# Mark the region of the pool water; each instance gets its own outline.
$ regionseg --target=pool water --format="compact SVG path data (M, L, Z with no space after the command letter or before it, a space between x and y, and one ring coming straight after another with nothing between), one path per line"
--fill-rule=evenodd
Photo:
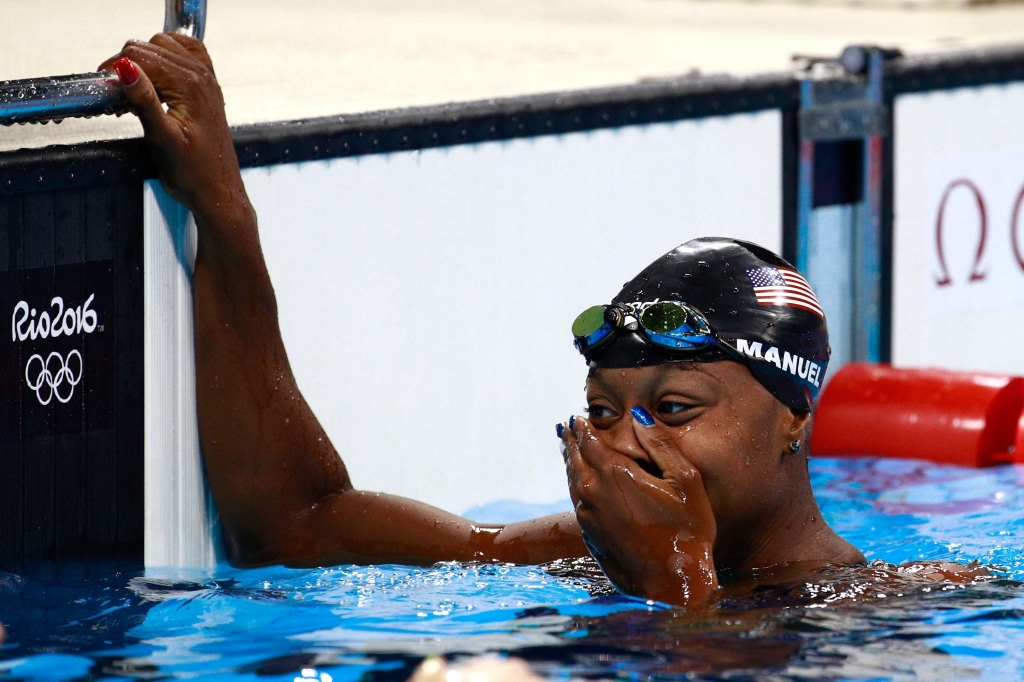
M615 595L590 564L538 567L444 564L431 568L343 566L316 570L222 568L211 574L113 574L97 579L52 581L0 573L0 618L9 634L0 652L0 680L192 679L237 680L405 680L426 654L444 654L454 658L485 652L505 652L525 659L536 672L551 679L867 680L1024 678L1024 589L1015 581L1024 579L1024 466L977 470L915 462L867 459L814 460L810 470L826 519L870 559L896 564L921 560L979 561L1000 566L1001 578L968 586L935 585L900 574L888 585L875 581L887 568L834 571L819 585L784 584L724 602L716 612L699 614Z

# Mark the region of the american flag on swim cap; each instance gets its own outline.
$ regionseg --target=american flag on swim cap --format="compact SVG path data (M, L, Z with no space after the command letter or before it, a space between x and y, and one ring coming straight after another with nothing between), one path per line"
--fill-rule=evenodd
M824 319L824 313L813 291L807 281L794 269L779 267L764 267L746 270L746 272L752 284L759 306L787 306L809 311Z

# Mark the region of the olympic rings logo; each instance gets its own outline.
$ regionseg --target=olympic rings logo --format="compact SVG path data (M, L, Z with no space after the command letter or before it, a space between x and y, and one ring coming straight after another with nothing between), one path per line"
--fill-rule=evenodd
M73 396L74 388L81 380L84 366L81 354L76 350L71 350L66 359L59 352L51 352L45 360L38 354L32 355L27 362L25 370L25 378L29 389L35 392L41 405L48 405L55 396L60 403L68 403ZM73 358L77 358L77 373L72 362ZM66 386L66 397L62 392L62 386Z

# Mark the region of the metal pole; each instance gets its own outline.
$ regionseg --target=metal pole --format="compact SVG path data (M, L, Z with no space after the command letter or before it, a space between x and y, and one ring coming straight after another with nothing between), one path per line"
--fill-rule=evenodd
M855 234L855 250L853 280L855 289L853 360L877 362L881 359L881 340L880 298L882 269L881 252L882 169L883 137L879 133L864 137L863 199L859 222ZM865 100L877 106L883 105L883 76L884 56L878 49L869 52L868 77L865 92Z
M108 71L38 78L0 82L0 125L8 126L17 123L58 122L69 117L86 117L127 112L127 105L116 75ZM164 31L179 32L201 40L204 34L206 13L206 0L166 0Z
M204 39L207 0L166 0L164 32L178 32L200 40Z
M796 249L796 268L804 273L808 272L809 242L813 203L814 140L801 137L799 147L797 222ZM812 79L806 78L801 83L801 108L805 110L810 109L814 106L814 84Z
M843 298L843 318L831 320L836 328L849 329L848 360L879 362L882 358L882 254L883 154L885 137L889 135L883 85L883 68L887 59L898 56L898 51L871 46L849 46L836 60L820 60L811 64L801 85L799 186L796 244L796 266L807 273L813 285L816 272L842 269L849 273L850 290ZM814 185L817 144L837 143L850 140L863 141L861 198L847 218L851 234L848 251L838 245L812 257L810 246L819 235L811 235L818 227L814 220Z

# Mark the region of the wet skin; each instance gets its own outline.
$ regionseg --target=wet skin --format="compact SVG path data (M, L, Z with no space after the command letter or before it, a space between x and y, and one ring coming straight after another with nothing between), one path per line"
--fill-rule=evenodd
M355 489L340 457L296 385L280 334L275 297L261 251L255 214L244 189L213 66L202 43L180 35L161 34L147 43L133 41L100 67L109 70L123 56L138 68L138 81L121 74L126 95L143 125L146 141L167 191L194 213L199 235L194 277L195 342L199 428L206 471L222 522L229 561L240 566L275 564L310 566L344 563L403 563L427 565L444 560L534 563L588 555L588 546L617 587L631 594L681 605L706 604L722 569L746 569L790 563L808 575L819 565L863 562L863 556L823 523L809 484L805 454L787 452L790 441L805 438L808 416L792 413L756 382L743 365L730 362L595 372L587 382L589 420L581 417L562 435L569 487L577 511L503 526L482 525L412 500ZM651 412L657 423L648 429L634 422L628 410L638 404Z
M739 571L797 561L809 571L833 563L860 563L865 560L858 550L834 533L823 520L812 492L804 450L794 453L789 446L794 440L804 441L810 415L795 413L774 398L739 362L721 361L712 363L684 363L632 369L603 369L592 371L587 383L588 419L577 418L563 431L564 453L572 497L587 546L614 584L625 592L671 603L705 602L717 586L717 570ZM644 426L629 411L639 405L655 418L653 426Z

